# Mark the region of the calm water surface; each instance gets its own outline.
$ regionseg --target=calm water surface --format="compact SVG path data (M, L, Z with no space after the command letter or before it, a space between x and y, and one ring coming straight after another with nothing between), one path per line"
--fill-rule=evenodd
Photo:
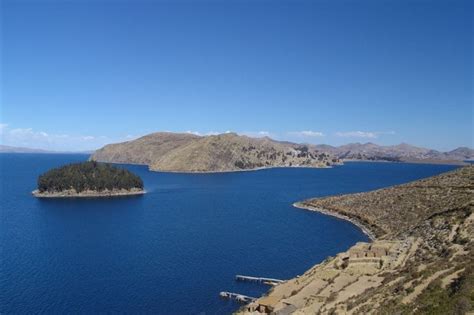
M385 163L351 163L331 169L273 169L251 172L212 174L175 174L150 172L143 166L122 166L139 174L144 179L147 195L109 199L72 199L38 200L29 195L36 185L37 176L50 168L87 159L87 155L19 154L0 154L0 195L1 205L0 238L1 251L0 280L0 313L89 313L106 312L172 314L216 314L229 313L238 308L239 304L219 299L218 292L225 290L258 297L269 288L256 284L234 282L235 274L263 276L286 279L300 274L329 255L345 250L358 241L364 241L368 238L356 227L346 221L291 207L293 202L310 197L365 191L418 179L451 170L453 166Z

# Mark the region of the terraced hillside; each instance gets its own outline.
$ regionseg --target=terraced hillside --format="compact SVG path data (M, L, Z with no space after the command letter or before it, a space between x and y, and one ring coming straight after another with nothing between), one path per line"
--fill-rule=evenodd
M390 188L363 193L307 200L295 205L311 210L322 211L349 219L370 229L375 237L373 243L358 243L347 251L316 265L301 276L274 287L268 295L242 308L240 313L313 314L463 314L474 309L474 216L473 212L474 180L474 166L467 166L457 170L437 176Z

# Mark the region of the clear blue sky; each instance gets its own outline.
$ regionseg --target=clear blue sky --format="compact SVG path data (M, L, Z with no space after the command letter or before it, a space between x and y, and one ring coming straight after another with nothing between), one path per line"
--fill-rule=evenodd
M253 135L269 135L276 138L304 142L338 144L369 141L381 144L396 144L402 142L444 150L473 145L473 1L200 1L42 1L2 0L1 14L2 28L2 67L0 127L4 144L60 149L92 149L105 143L127 139L155 131L188 131L206 133L232 131Z

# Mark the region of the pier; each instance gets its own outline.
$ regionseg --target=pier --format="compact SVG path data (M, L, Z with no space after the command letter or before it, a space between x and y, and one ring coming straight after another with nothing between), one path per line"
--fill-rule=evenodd
M235 279L238 281L246 281L263 283L268 285L272 285L273 286L284 282L284 280L276 279L272 278L256 277L240 275L236 275Z
M223 298L232 299L242 303L248 303L253 302L257 299L256 298L240 294L229 292L224 291L219 293L220 297Z

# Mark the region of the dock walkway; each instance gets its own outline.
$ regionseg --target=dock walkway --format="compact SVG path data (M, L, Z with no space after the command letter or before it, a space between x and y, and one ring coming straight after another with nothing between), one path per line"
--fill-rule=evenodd
M224 291L219 294L221 298L226 298L235 300L242 303L248 303L252 302L256 300L256 298L240 294L229 292Z
M271 285L276 285L284 282L284 280L276 279L272 278L258 277L247 276L241 275L236 275L236 280L241 281L247 281L258 282Z

